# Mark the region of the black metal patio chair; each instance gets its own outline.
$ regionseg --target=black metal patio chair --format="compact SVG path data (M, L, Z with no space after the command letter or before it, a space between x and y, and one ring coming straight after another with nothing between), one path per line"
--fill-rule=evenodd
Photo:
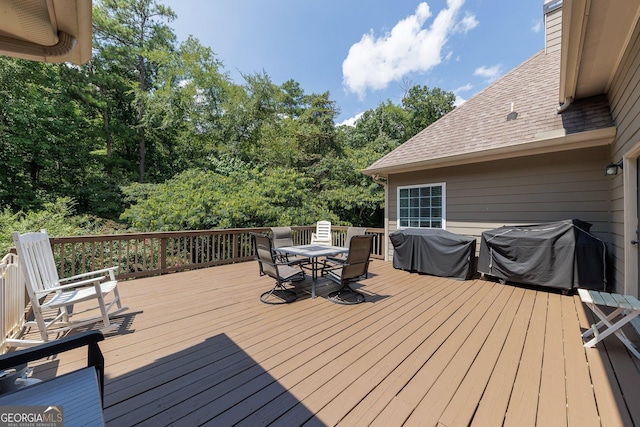
M294 246L291 227L271 227L273 248L275 249L283 247L289 247ZM310 264L310 259L284 253L276 253L276 261L283 264L296 265ZM300 280L304 280L304 271L301 276Z
M260 266L260 274L271 277L276 280L273 288L261 294L260 299L263 303L272 304L281 304L293 302L297 299L297 295L295 291L286 287L285 283L304 279L304 272L300 266L293 266L288 264L278 263L274 254L270 238L263 234L253 233L251 234L258 261Z
M349 251L346 258L342 263L337 260L333 260L333 268L326 262L323 272L328 278L341 285L340 289L329 294L328 299L334 303L345 304L355 304L364 302L365 298L363 294L352 289L349 284L362 278L367 273L373 242L373 235L357 235L352 237L349 243Z

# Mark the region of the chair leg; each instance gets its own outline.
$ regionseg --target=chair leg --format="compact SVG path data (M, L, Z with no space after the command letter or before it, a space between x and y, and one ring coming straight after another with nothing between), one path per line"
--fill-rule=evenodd
M625 310L621 308L616 309L607 316L596 304L587 304L590 308L601 320L595 324L581 335L584 338L594 335L592 339L584 344L584 347L589 348L593 347L598 343L610 335L615 334L634 356L640 359L640 354L632 342L627 337L621 329L621 327L632 320L640 314L640 311L634 311L625 315ZM615 323L611 322L620 315L623 316ZM601 334L599 331L602 326L606 326L606 328Z
M292 290L285 288L285 286L281 284L276 282L275 286L272 289L261 294L260 301L266 304L284 304L294 302L297 298L297 294Z
M361 293L354 290L346 283L342 288L337 291L331 292L328 296L328 300L337 304L341 304L348 305L357 304L365 302L365 296Z
M110 318L125 311L129 309L128 306L123 306L121 296L120 298L119 292L117 286L114 290L114 297L107 307L107 311L110 317ZM116 309L112 311L113 310L111 310L114 304L116 305Z
M42 312L41 308L38 306L33 308L34 316L37 325L40 333L41 338L43 342L47 342L48 341L48 337L47 326L44 321Z

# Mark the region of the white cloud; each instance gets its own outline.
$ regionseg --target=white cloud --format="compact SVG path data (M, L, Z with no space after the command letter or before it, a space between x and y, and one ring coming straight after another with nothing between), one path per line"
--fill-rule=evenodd
M473 87L473 85L469 83L465 85L457 88L452 91L456 94L460 92L465 92L471 90Z
M536 33L538 33L542 31L543 27L543 21L544 20L540 19L532 25L532 31Z
M501 74L502 70L502 65L498 64L491 67L482 66L476 69L473 74L475 76L480 76L486 78L488 82L492 82L499 78Z
M466 99L461 97L459 93L461 92L465 92L469 91L473 88L472 84L469 83L465 85L457 88L452 91L456 97L455 101L454 102L454 106L458 107L467 101L466 100Z
M432 14L428 4L424 2L419 4L414 14L398 22L391 31L379 37L374 34L373 30L363 36L359 42L352 45L347 56L342 65L344 88L350 92L357 93L362 100L367 90L378 90L385 89L391 81L398 81L404 76L412 72L426 72L441 63L441 53L450 35L456 32L467 32L478 24L474 16L468 14L461 20L456 19L465 0L448 0L446 9L441 10L427 29L423 27Z
M455 31L465 34L469 31L478 26L479 23L474 15L472 15L467 12L464 17L458 24Z
M337 125L338 126L342 126L342 125L354 127L356 122L364 113L362 112L357 114L353 117L346 119L342 122Z

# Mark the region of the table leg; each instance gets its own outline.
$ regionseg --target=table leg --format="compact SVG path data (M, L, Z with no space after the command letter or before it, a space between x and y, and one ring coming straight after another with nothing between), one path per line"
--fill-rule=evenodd
M317 277L317 265L318 265L317 261L317 257L315 257L311 259L312 265L312 299L316 297L315 288Z

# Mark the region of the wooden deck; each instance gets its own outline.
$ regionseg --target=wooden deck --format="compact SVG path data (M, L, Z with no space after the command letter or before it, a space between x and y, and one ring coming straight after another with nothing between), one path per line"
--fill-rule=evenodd
M259 303L258 295L271 286L271 279L259 277L257 263L244 263L121 282L122 297L131 310L121 318L121 328L100 344L106 358L105 419L109 426L151 425L286 425L394 426L398 425L453 426L636 426L640 425L640 365L613 336L591 350L583 348L580 334L589 324L589 315L577 296L567 296L480 280L459 281L398 271L385 261L373 261L369 277L359 285L368 302L355 306L338 306L321 297L331 286L320 287L320 296L314 300L302 291L296 303L275 307ZM33 376L63 373L80 365L85 357L80 351L39 366Z

